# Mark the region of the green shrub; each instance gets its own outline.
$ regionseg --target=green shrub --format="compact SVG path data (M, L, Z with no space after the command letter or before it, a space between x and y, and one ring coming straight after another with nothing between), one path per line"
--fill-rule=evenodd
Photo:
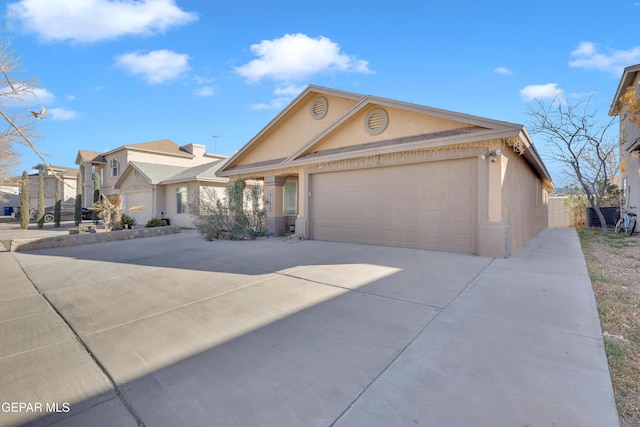
M120 221L123 226L127 226L131 228L136 224L136 220L135 218L124 213L120 215L122 216L121 217Z
M193 197L189 207L197 231L207 240L227 239L234 240L254 239L265 235L267 231L264 225L264 220L266 213L264 206L262 192L262 186L257 185L250 188L244 188L244 183L237 181L225 189L224 198L219 196L214 188L201 188L200 197Z
M78 226L82 221L82 187L83 183L82 180L82 176L80 172L78 172L76 180L76 189L75 210L74 215L75 225Z
M56 178L55 185L55 196L54 215L54 219L55 227L58 228L60 227L61 219L61 202L62 204L61 195L61 183L62 183L61 179Z
M25 170L22 175L22 179L20 195L21 199L20 212L20 219L21 229L27 229L28 227L31 213L30 210L28 190L29 188L28 175Z
M155 227L166 226L168 225L166 221L162 219L155 218L151 218L145 225L145 227L148 228Z
M44 171L40 170L39 176L38 195L38 204L37 217L36 219L38 228L43 228L44 222L45 211L44 192Z

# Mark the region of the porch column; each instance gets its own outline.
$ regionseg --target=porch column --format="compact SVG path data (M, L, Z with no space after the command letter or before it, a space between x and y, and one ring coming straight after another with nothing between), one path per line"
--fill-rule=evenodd
M480 159L478 165L479 178L478 187L478 195L479 201L487 201L479 205L478 232L478 255L500 258L505 258L511 255L511 241L509 233L509 224L503 216L503 187L507 166L509 159L505 156L500 154L486 159Z
M283 187L286 181L286 177L268 176L264 179L265 186L266 210L266 226L270 233L273 233L274 236L281 236L285 234L285 220L283 212Z
M81 167L82 173L82 194L83 199L82 202L82 206L88 208L92 206L93 196L93 174L92 167L91 163L83 162Z

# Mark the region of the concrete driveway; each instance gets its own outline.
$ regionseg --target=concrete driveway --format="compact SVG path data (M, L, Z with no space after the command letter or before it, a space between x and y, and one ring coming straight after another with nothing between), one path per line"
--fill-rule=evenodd
M260 426L619 426L591 284L574 229L548 229L507 260L438 252L315 241L289 242L278 238L246 242L206 242L192 230L168 236L19 253L0 252L0 426L31 422L35 425Z

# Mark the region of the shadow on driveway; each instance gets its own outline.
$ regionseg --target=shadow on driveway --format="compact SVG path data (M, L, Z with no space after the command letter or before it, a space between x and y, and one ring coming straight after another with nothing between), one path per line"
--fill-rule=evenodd
M47 414L8 414L21 421L101 424L192 425L469 425L610 425L617 417L605 360L602 366L602 340L589 298L590 284L574 254L570 234L545 233L540 244L527 255L529 263L547 249L546 239L569 239L570 251L557 251L573 257L562 271L534 274L517 258L502 260L438 252L315 241L290 243L276 238L246 242L205 242L193 231L170 236L12 254L24 272L68 324L107 375L101 381L116 392L84 395L73 374L62 376L5 377L6 371L18 369L27 361L41 363L52 373L69 363L66 351L52 352L56 345L42 346L43 334L36 334L20 353L0 356L0 369L9 397L69 403L69 412ZM38 391L53 380L57 392L46 396ZM11 320L25 323L25 317Z

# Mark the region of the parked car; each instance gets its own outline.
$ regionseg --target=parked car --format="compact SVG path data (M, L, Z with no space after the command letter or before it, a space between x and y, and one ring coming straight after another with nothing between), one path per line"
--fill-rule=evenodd
M63 221L75 220L75 204L71 203L62 203L61 205L60 220ZM54 222L54 212L55 206L52 205L45 207L44 222ZM82 207L81 217L83 220L92 218L92 213L88 208ZM31 219L35 221L38 216L38 209L32 209L31 214Z

